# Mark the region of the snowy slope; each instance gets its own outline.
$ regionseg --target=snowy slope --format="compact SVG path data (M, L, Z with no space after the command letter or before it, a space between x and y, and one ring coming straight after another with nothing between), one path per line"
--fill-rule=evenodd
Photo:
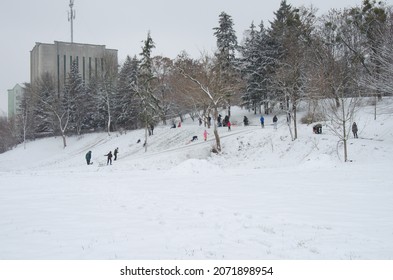
M232 110L232 131L219 127L223 150L219 156L209 152L214 142L212 128L206 143L202 139L203 128L188 119L181 128L157 127L149 139L147 153L137 139L143 143L144 131L130 131L123 135L99 133L67 138L68 147L63 150L61 138L40 139L0 155L0 259L393 259L393 158L393 111L392 100L386 99L377 120L373 120L373 107L366 106L356 114L360 138L349 140L349 163L342 163L342 150L335 137L325 127L322 135L312 134L312 126L299 124L299 138L292 142L283 115L279 115L278 130L273 129L271 116L265 116L265 129L259 127L259 116L238 108ZM117 147L120 151L119 159L110 166L106 166L106 154ZM86 166L84 155L91 149L93 165ZM244 115L249 117L251 125L247 127L240 125ZM199 141L189 143L193 135L198 135Z

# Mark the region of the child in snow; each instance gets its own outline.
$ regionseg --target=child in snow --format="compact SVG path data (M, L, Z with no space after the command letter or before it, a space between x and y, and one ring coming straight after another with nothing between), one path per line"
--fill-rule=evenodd
M203 137L204 137L204 141L207 141L207 136L208 134L206 130L204 130Z
M228 120L227 124L228 130L229 132L231 129L231 122Z
M262 115L260 118L261 127L264 128L264 118Z
M104 156L107 156L107 166L108 164L112 165L112 152L110 151L109 153Z

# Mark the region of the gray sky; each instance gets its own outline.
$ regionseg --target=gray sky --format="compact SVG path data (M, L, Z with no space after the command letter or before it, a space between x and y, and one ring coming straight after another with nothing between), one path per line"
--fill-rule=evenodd
M242 39L244 31L249 27L253 20L258 25L262 19L267 28L268 21L274 18L273 12L278 10L281 0L199 0L195 1L179 0L159 0L141 1L119 0L74 0L74 7L76 14L76 18L74 22L74 42L105 45L109 48L118 49L119 63L122 63L127 55L138 55L141 51L142 41L146 38L148 30L157 46L152 55L162 55L174 58L183 50L187 51L191 56L197 58L202 51L212 52L215 48L215 39L212 28L217 27L219 14L223 11L232 16L239 43ZM2 13L0 20L1 53L0 70L0 114L7 111L7 89L13 88L16 83L30 82L30 53L36 42L51 43L55 41L70 41L70 24L67 19L67 13L69 9L69 0L1 0L0 9ZM362 0L286 0L291 6L312 5L319 9L320 13L324 13L332 8L352 7L361 4ZM386 1L389 5L393 0Z

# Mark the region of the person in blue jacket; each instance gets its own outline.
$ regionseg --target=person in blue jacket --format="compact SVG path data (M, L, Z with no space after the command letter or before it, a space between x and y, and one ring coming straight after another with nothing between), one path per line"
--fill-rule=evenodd
M262 115L260 118L261 127L264 128L264 118Z

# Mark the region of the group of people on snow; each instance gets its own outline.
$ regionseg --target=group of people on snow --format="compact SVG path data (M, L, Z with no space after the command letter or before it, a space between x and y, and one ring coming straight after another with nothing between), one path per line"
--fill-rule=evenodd
M222 116L219 114L217 121L218 126L224 126L228 127L228 131L232 130L231 129L231 123L229 119L229 116L225 116L224 120L222 120ZM119 153L119 148L117 147L114 151L110 151L105 155L103 155L107 157L107 165L112 165L112 158L114 157L115 162ZM92 151L88 151L85 156L86 161L87 165L93 164L92 160ZM358 128L356 122L353 122L352 126L352 130L354 138L358 138ZM318 124L313 127L313 132L317 134L322 134L322 125ZM277 129L277 125L278 119L276 115L272 118L274 129ZM261 127L264 128L265 124L265 120L264 116L260 116L260 121ZM244 126L249 126L249 121L246 115L243 119ZM209 133L205 129L203 133L203 137L204 141L207 141L207 137ZM149 129L149 136L153 134L154 126L150 124ZM198 136L194 135L190 141L191 142L198 140ZM202 125L202 119L199 117L198 121L200 126ZM175 121L171 128L176 128ZM176 127L181 127L181 123L180 121ZM136 142L139 143L140 139ZM212 119L210 117L209 121Z
M116 147L112 155L112 151L107 152L109 153L105 155L103 155L107 157L107 165L112 165L112 157L114 157L114 161L118 160L117 159L117 155L119 154L119 149L120 148ZM85 157L87 164L88 165L94 164L91 161L92 155L92 151L88 151L85 156Z
M263 129L265 125L265 120L264 116L261 115L260 120L259 118L261 126ZM277 129L277 125L278 119L276 115L274 115L273 120L274 129ZM244 126L248 126L249 124L249 120L246 115L245 117L244 115L243 122Z

